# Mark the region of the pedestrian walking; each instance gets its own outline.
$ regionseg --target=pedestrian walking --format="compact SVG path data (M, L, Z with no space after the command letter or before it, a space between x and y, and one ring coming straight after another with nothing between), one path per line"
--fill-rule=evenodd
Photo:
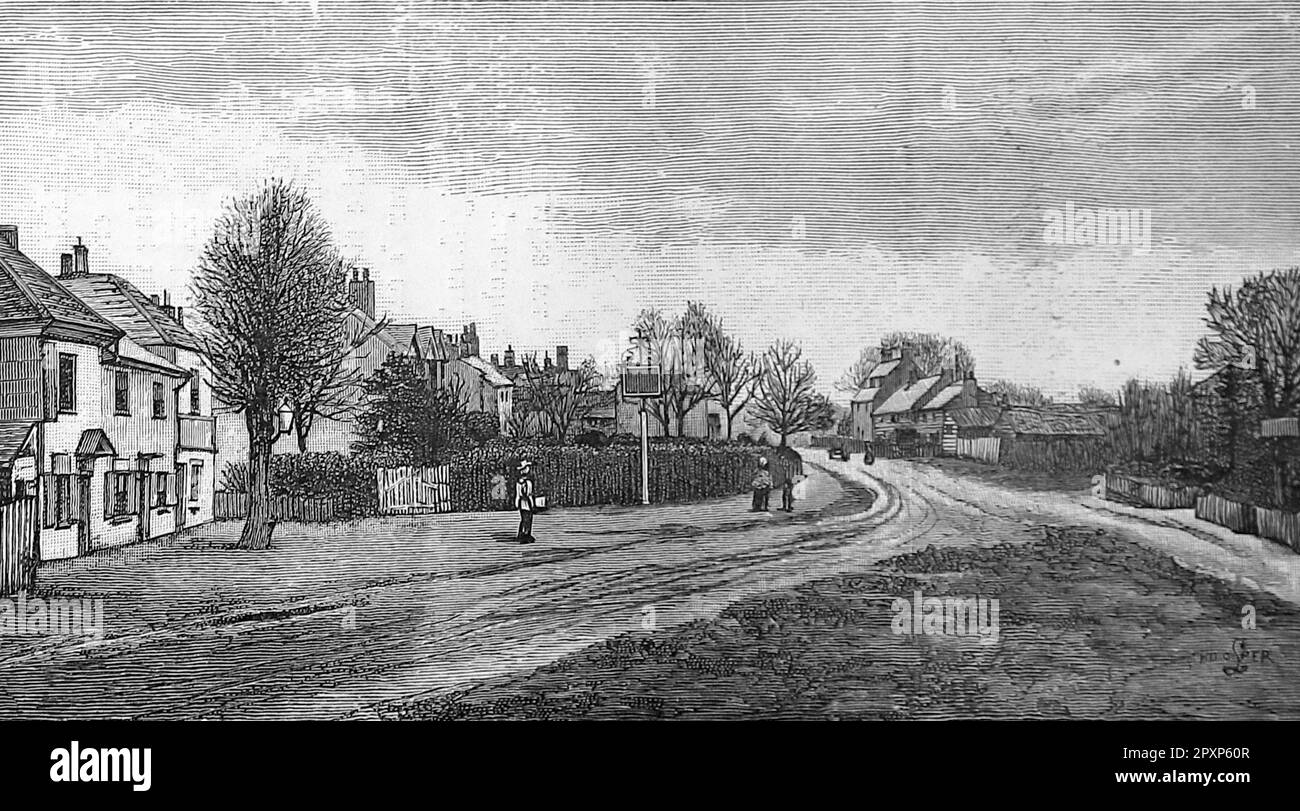
M772 477L768 467L768 460L764 457L760 457L758 464L758 469L751 482L753 490L753 499L751 511L769 511L769 496L772 485Z
M520 543L530 543L534 542L532 531L533 516L535 507L534 498L534 484L531 473L531 463L527 460L522 460L519 465L515 492L516 496L516 505L520 513L520 521L517 538Z

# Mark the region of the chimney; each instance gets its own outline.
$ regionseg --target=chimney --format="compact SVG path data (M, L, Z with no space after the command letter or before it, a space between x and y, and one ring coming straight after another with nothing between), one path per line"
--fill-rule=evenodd
M18 227L15 225L0 225L0 242L2 242L15 250L19 249L18 236Z
M515 367L515 354L512 346L508 344L507 348L504 353L504 366L507 368L511 368Z
M73 262L70 277L83 277L88 275L88 250L87 246L83 245L80 237L77 237L77 244L73 246Z
M175 319L179 325L184 326L183 313L183 309L180 305L175 308Z
M160 306L160 299L158 294L153 294L149 296L152 304L156 306Z
M556 360L556 367L561 371L567 371L569 367L568 364L568 349L567 345L557 345Z
M364 268L359 271L353 268L353 277L349 284L349 294L353 307L366 313L372 320L375 316L375 284L369 277L369 268Z
M549 371L552 367L552 361L549 354L549 350L544 353L544 369Z
M62 253L60 257L60 277L69 277L73 275L73 255L70 253Z
M492 353L490 357L490 361L493 367L499 367L499 355L496 353Z

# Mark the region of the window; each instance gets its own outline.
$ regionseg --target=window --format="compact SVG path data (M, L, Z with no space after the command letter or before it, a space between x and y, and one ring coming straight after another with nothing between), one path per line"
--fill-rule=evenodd
M166 419L165 389L164 384L155 380L152 384L152 415L154 419Z
M203 469L203 463L200 461L192 461L190 467L189 496L189 501L199 501L200 481Z
M135 473L131 471L110 471L105 474L105 517L110 519L134 515L138 510L138 489L136 483Z
M165 507L172 503L172 499L169 498L170 491L169 480L174 474L170 474L162 472L153 473L154 485L154 489L152 506L159 507Z
M79 493L71 467L71 457L66 454L51 454L51 474L48 478L45 490L45 527L64 528L71 526L78 516L79 506L77 500Z
M115 372L114 381L114 404L115 414L122 415L130 415L129 380L129 372L120 370Z
M58 395L58 408L60 412L70 413L75 412L76 396L75 386L76 374L76 355L59 353Z
M200 378L198 369L191 369L191 382L189 394L190 400L190 405L189 407L191 415L200 415Z

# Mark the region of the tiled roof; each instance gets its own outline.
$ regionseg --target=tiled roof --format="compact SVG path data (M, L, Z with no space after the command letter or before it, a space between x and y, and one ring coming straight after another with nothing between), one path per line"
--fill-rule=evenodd
M855 394L851 401L853 403L857 403L874 402L875 398L881 390L878 386L875 388L862 388Z
M22 253L0 239L0 321L54 320L86 329L105 336L116 336L121 332Z
M918 402L940 381L941 377L936 375L918 380L909 386L904 387L895 392L876 410L877 414L907 413L917 407Z
M1091 413L1038 409L1027 407L1012 407L1005 410L999 422L1015 433L1032 435L1053 436L1102 436L1106 433L1097 415Z
M959 428L988 428L995 424L1001 415L1001 409L996 407L971 407L967 408L958 408L949 410L947 414Z
M403 353L409 352L418 327L413 324L389 324L387 330L393 337L397 350Z
M501 387L513 385L512 381L491 364L476 356L467 356L459 359L464 363L482 374L485 380L494 387Z
M877 364L867 376L869 379L887 375L896 369L902 360L892 360Z
M129 282L112 274L91 274L85 276L59 279L61 283L105 318L124 331L131 339L144 346L163 344L198 351L202 350L198 340L160 305L154 304L152 300Z
M923 404L922 408L928 410L944 408L946 406L963 393L965 384L958 382L941 389L936 395Z
M0 463L10 464L26 444L35 422L0 422Z

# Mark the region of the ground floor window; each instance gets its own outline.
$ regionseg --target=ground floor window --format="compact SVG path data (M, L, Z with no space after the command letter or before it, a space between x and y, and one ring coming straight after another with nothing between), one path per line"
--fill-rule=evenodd
M105 474L105 517L110 519L137 514L139 508L138 487L135 473L131 471L110 471Z
M78 493L74 474L53 474L49 477L46 489L46 519L43 525L48 528L68 528L77 518L78 506L76 502Z
M203 463L200 461L192 461L190 464L189 501L198 501L200 497L200 481L203 469Z
M155 472L153 476L153 495L152 506L159 507L170 506L176 504L175 483L175 473Z

